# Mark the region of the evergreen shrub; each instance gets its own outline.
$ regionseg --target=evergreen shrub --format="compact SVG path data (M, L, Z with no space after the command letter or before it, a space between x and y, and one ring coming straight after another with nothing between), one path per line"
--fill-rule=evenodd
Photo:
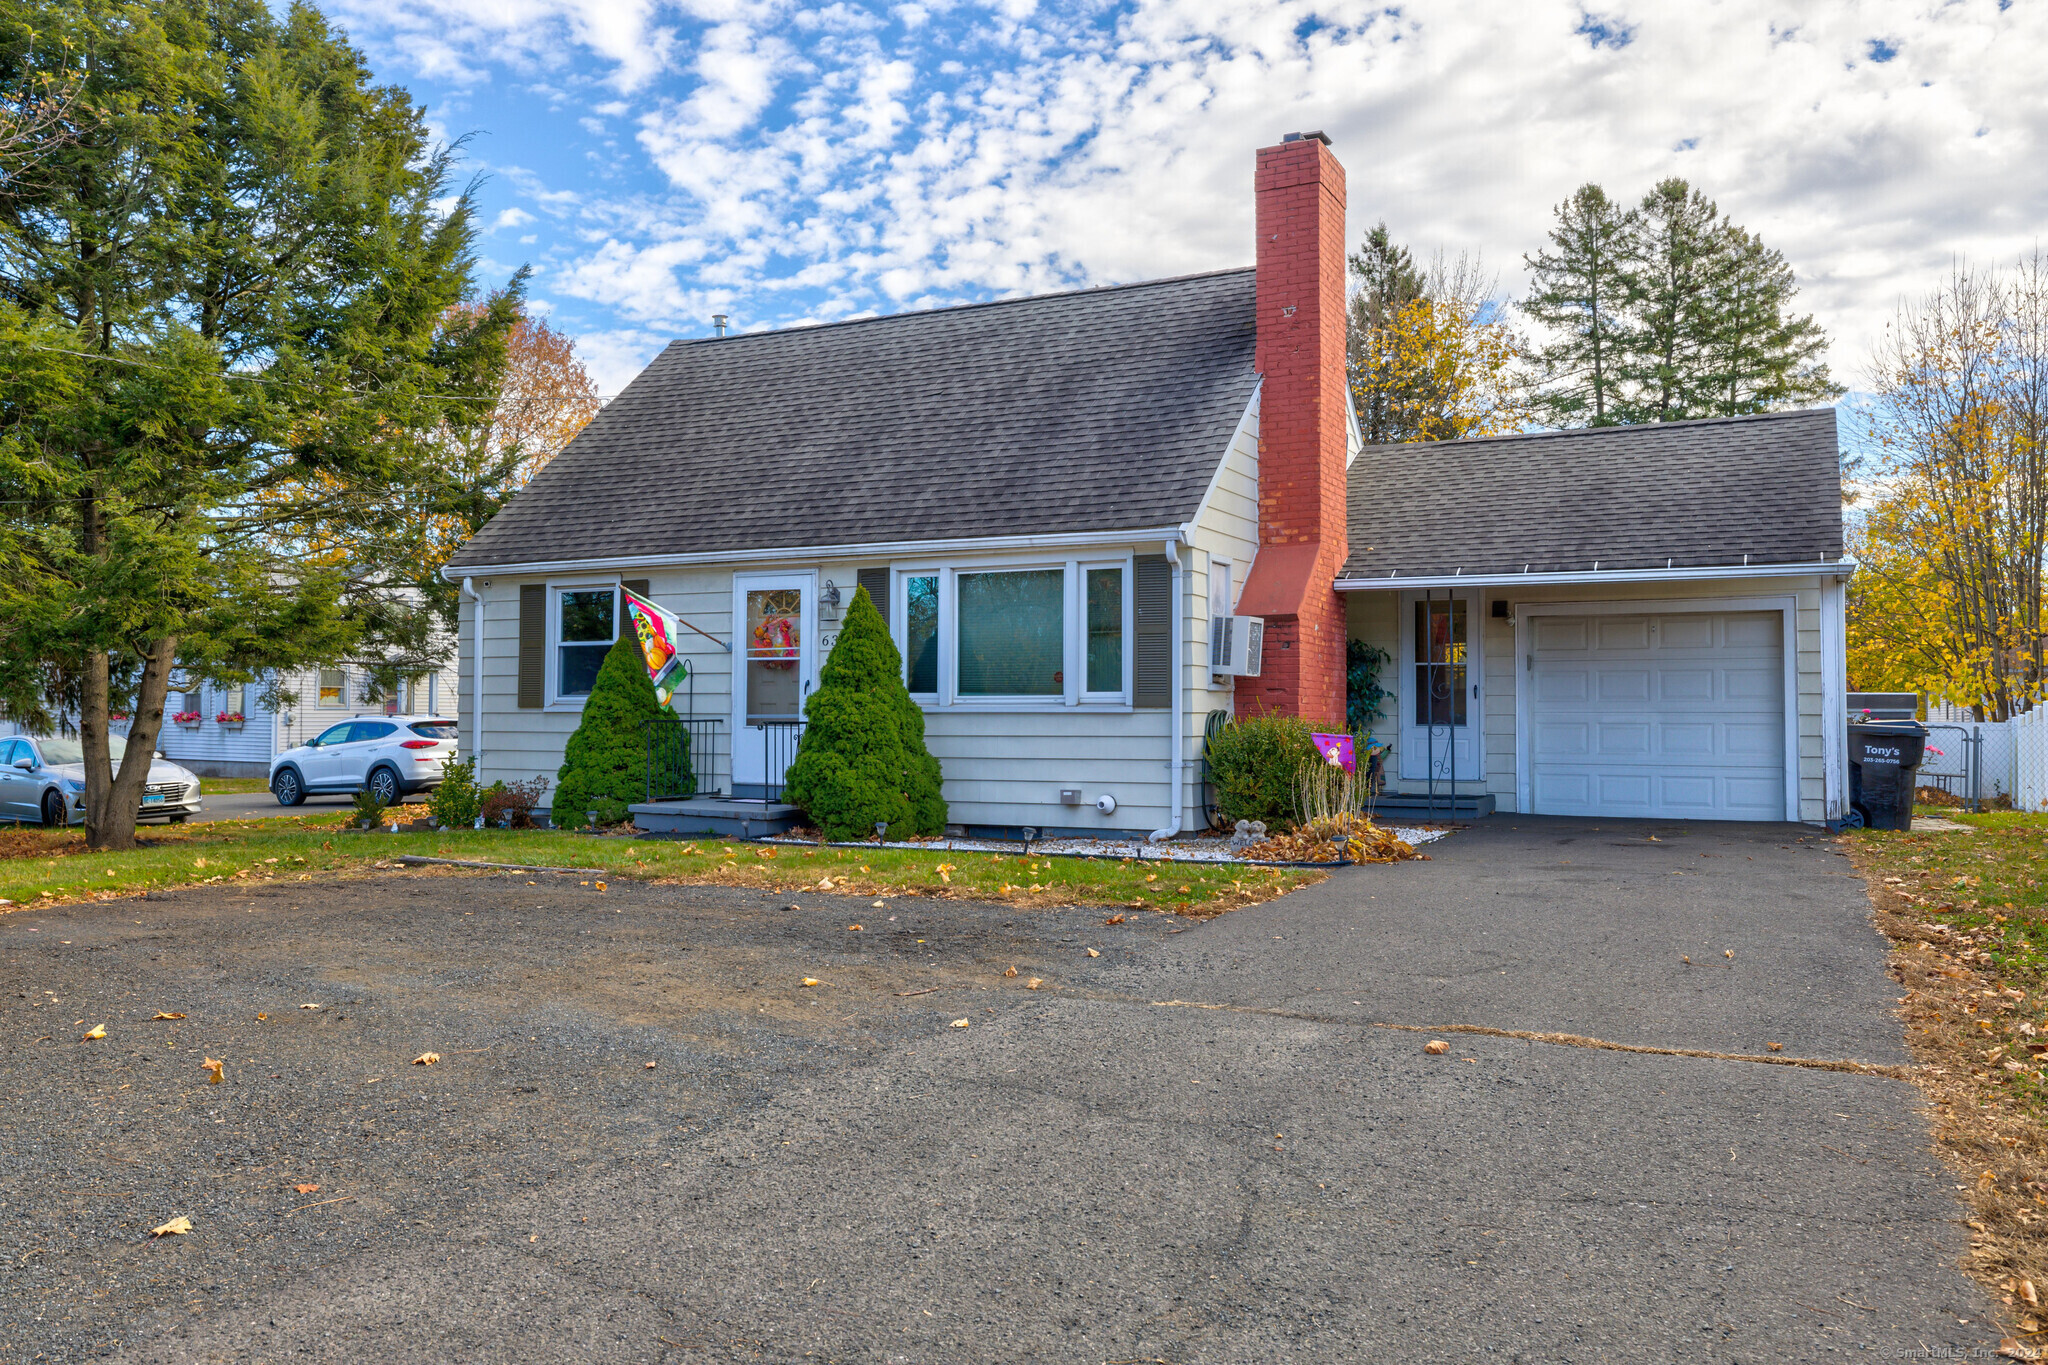
M1322 761L1310 737L1316 727L1303 718L1284 715L1262 715L1233 720L1209 738L1205 752L1220 814L1232 824L1241 819L1260 821L1277 830L1295 823L1298 800L1298 775L1304 766Z
M903 680L901 657L880 614L863 588L856 590L836 644L804 709L807 722L798 755L787 774L784 800L798 807L830 839L847 840L872 838L879 822L891 836L943 834L947 812L941 792L941 767L925 746L923 713L911 699Z
M557 829L585 828L587 811L596 810L599 824L616 824L629 818L628 805L645 800L647 788L647 722L673 719L673 714L657 700L636 635L623 631L603 661L584 705L581 722L566 746L552 802L552 820ZM683 732L684 766L688 765L687 731Z

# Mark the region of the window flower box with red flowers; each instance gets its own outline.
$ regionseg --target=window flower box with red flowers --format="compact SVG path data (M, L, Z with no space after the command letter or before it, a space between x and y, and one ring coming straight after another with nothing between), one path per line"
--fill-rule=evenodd
M173 723L186 728L196 728L201 722L202 718L200 713L196 711L183 711L172 715Z
M223 711L215 716L216 723L226 729L232 729L239 730L245 724L245 717L243 713L236 712L232 713Z

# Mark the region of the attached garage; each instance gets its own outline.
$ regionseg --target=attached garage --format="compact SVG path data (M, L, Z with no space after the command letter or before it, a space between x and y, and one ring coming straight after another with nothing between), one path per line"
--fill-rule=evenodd
M1788 776L1785 612L1772 610L1584 613L1562 604L1525 619L1526 772L1531 809L1536 813L1579 816L1778 821L1788 819Z

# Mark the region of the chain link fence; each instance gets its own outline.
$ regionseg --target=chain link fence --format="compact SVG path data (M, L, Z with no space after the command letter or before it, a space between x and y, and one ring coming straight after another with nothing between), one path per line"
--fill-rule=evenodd
M1928 747L1918 778L1921 788L1934 787L1948 794L1972 811L2012 808L2018 791L2021 738L2017 722L1955 722L1936 721L1928 723Z

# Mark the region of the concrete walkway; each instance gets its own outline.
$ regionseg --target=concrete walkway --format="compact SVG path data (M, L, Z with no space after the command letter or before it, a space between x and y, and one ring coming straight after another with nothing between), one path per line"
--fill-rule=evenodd
M580 1176L334 1262L251 1311L204 1315L122 1357L133 1360L1108 1362L1866 1360L1994 1345L1981 1294L1959 1271L1962 1215L1906 1083L1875 1076L1453 1035L1447 1056L1424 1055L1424 1035L1374 1026L1473 1024L1728 1052L1903 1062L1883 952L1859 883L1825 841L1788 829L1495 819L1435 846L1432 861L1355 869L1301 894L1156 941L1063 994L900 1044L872 1063L799 1079L747 1115L661 1153L665 1164L595 1165Z

